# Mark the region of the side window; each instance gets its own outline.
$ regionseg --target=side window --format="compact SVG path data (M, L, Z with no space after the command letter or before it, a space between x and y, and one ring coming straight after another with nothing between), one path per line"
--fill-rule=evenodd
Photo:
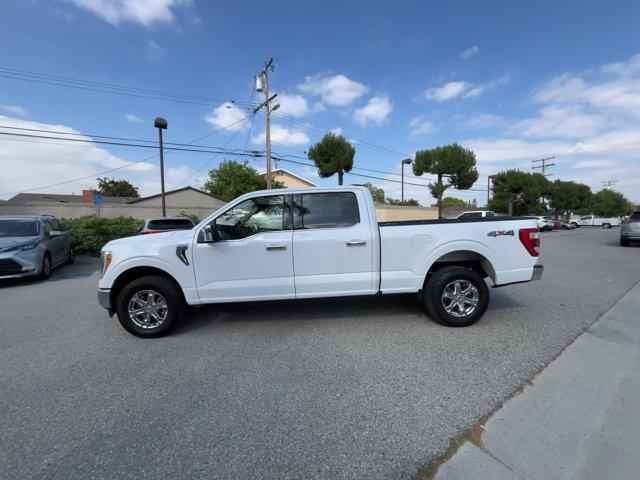
M245 238L255 234L266 232L283 230L283 223L286 209L283 195L277 196L270 196L253 198L245 201L228 210L218 217L215 222L215 228L217 237L221 240L236 240Z
M42 220L43 232L46 235L50 233L53 229L51 225L51 224L50 220Z
M489 217L493 217L495 216L494 212L490 211L488 211L487 213L486 211L486 216Z
M482 212L474 212L470 213L466 213L460 216L459 218L462 219L481 218L482 216Z
M51 219L50 220L50 225L52 230L57 231L61 231L62 229L57 219L53 218Z
M360 218L357 198L353 192L329 192L327 193L313 193L301 195L301 205L296 205L296 210L301 211L301 219L299 228L306 229L334 228L349 227L360 223Z

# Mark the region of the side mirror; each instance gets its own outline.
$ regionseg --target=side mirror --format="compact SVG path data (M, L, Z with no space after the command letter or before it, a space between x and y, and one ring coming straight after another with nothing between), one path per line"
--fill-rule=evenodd
M213 243L217 241L214 225L215 225L215 221L213 224L208 224L199 232L198 237L198 243Z
M57 231L53 230L49 232L49 238L53 238L60 237L64 234L63 233L62 231Z

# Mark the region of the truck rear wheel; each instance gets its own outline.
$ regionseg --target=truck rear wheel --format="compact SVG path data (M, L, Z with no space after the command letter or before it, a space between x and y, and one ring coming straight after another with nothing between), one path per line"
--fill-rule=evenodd
M121 325L130 333L136 336L146 338L163 336L171 330L182 316L184 309L183 297L175 284L167 278L160 276L145 276L128 283L120 292L116 301L116 312Z
M434 273L427 281L423 293L423 300L428 314L435 320L445 325L453 327L464 327L473 324L483 316L489 304L489 291L486 283L480 275L471 269L455 266L442 268Z

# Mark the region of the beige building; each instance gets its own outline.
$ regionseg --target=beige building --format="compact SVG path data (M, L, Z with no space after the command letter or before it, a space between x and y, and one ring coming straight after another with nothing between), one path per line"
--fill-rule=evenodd
M103 204L99 207L93 205L94 195L93 190L84 190L82 195L34 194L19 194L6 201L0 201L0 215L36 215L49 214L61 218L77 218L89 215L99 215L105 218L113 218L122 216L142 219L161 216L161 198L160 194L139 198L115 197L102 197ZM183 212L198 216L200 220L227 203L214 197L203 191L190 187L186 187L165 192L166 210L168 216L180 216Z
M287 188L315 187L317 185L310 181L285 169L279 168L272 171L272 179L281 182ZM266 172L262 174L266 177Z

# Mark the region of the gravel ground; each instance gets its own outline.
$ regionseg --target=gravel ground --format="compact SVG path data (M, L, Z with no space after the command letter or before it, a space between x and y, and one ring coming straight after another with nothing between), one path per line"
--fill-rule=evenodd
M466 329L451 329L432 323L422 312L414 295L222 305L200 308L170 337L147 341L130 336L96 304L96 260L81 257L79 264L56 271L50 282L1 283L0 294L0 478L279 478L413 478L460 436L556 355L640 279L640 247L618 247L618 230L584 229L543 234L544 278L538 282L495 289L488 312L481 322Z

